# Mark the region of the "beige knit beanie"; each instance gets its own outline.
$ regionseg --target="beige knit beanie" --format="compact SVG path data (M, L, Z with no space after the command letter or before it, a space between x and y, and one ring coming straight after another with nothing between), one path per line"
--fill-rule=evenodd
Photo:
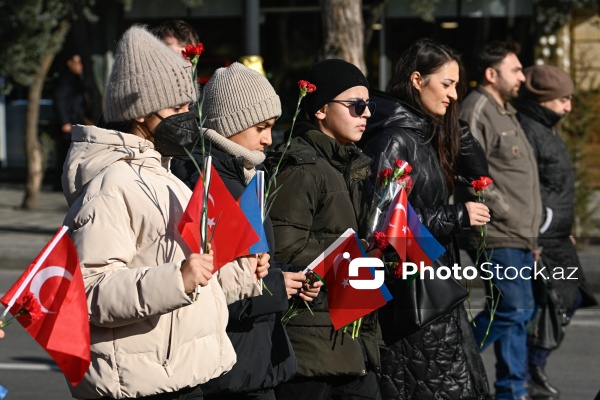
M133 26L124 33L117 47L114 64L106 87L104 103L104 117L107 122L116 121L126 121L145 116L162 109L196 101L196 91L192 76L191 65L181 56L174 52L142 26Z
M217 69L204 88L203 110L204 126L214 130L225 137L229 137L264 121L274 118L278 118L281 114L281 105L279 97L267 79L259 73L239 63L235 62L228 67Z

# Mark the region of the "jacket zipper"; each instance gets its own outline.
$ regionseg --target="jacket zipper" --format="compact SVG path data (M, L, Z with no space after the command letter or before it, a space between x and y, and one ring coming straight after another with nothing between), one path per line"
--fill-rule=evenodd
M173 372L171 366L171 357L174 352L172 348L173 344L173 339L175 335L173 333L174 316L173 315L175 311L168 314L168 329L166 337L165 350L163 361L162 365L166 372L169 377L173 376Z

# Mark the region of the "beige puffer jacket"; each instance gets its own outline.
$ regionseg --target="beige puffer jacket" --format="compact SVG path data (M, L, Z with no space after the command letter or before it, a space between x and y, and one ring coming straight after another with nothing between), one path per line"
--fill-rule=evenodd
M88 309L91 326L91 365L82 382L71 390L74 397L81 399L138 397L173 391L203 383L231 369L237 358L225 331L228 315L226 296L217 279L211 279L208 286L202 288L198 300L194 301L185 293L180 266L190 251L177 231L177 226L191 194L190 190L161 164L161 157L150 142L136 136L89 126L75 126L72 133L73 141L64 167L63 186L70 208L64 223L72 228L72 238L78 252L88 299ZM238 297L257 295L252 272L237 265L237 269L229 274L224 266L219 279L231 288Z

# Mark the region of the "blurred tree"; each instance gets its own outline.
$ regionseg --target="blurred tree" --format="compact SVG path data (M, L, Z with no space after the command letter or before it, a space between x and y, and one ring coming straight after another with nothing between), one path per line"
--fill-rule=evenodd
M7 84L2 90L8 92L15 83L28 88L28 100L25 125L24 142L27 161L27 179L25 193L21 207L25 209L36 209L44 174L44 164L42 148L38 136L39 104L45 80L56 54L60 50L74 18L81 18L82 13L95 0L0 0L0 58L0 74L7 79Z
M322 19L324 36L325 40L324 44L323 55L325 59L332 58L338 58L343 59L355 65L366 74L366 66L364 56L364 26L362 10L362 0L320 0L322 11Z

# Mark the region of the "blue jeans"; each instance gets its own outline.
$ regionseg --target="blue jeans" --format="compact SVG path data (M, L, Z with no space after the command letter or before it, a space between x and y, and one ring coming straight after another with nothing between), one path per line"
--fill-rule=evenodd
M489 281L490 273L482 272L486 294L489 298L493 291L494 301L498 303L490 329L481 351L493 343L496 357L496 379L495 388L497 400L511 400L527 395L525 384L528 377L527 350L527 337L526 324L533 317L535 309L534 299L531 281L531 272L534 266L532 251L514 248L496 248L486 251L491 264L486 267L493 275ZM479 345L483 340L491 318L489 302L485 309L475 317L474 337ZM496 286L490 289L490 281Z

